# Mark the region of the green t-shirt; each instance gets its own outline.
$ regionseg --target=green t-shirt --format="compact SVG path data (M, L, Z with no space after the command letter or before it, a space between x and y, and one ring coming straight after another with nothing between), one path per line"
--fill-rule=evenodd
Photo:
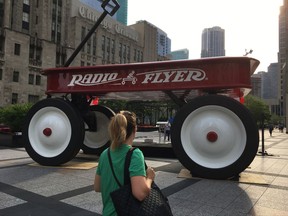
M112 216L117 215L110 195L111 192L119 188L117 183L113 176L113 174L109 164L108 153L107 155L107 150L103 151L99 159L98 165L96 173L101 176L101 193L103 205L103 216ZM114 171L117 178L122 186L124 183L124 170L125 158L127 153L131 147L131 146L125 144L121 144L120 147L114 150L110 150L111 157ZM146 176L146 172L144 162L144 157L142 151L139 149L134 149L131 159L130 168L129 166L130 177L135 176Z

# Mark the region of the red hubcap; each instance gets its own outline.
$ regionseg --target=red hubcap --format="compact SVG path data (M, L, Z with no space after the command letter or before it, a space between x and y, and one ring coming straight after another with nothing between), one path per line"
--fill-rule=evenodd
M213 142L217 141L218 137L217 133L213 131L212 131L208 133L207 136L207 140L211 142Z
M52 130L50 128L46 128L43 130L43 134L46 136L50 136L52 134Z

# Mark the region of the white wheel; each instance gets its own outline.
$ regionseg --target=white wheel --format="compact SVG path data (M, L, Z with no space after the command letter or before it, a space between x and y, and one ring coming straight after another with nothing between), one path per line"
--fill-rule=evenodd
M82 148L85 154L86 153L97 154L101 154L101 152L109 146L110 142L110 140L108 130L108 125L112 116L116 115L115 114L112 110L107 107L99 105L95 106L90 106L90 111L94 112L96 116L97 124L97 131L95 132L86 131L84 140ZM85 128L88 129L88 127L85 123Z
M180 109L174 119L171 129L171 136L172 146L175 154L179 160L186 168L190 170L193 175L206 178L224 179L236 176L248 167L253 160L257 152L259 144L259 135L257 126L251 114L247 108L237 101L229 97L218 95L206 95L193 99L191 102Z
M67 148L69 144L72 131L69 119L63 111L55 107L45 107L34 114L30 122L28 133L29 138L31 145L35 152L44 157L53 157L57 156L63 152Z
M25 149L32 159L42 165L59 165L67 162L73 158L79 151L84 138L84 125L83 120L70 102L59 99L53 99L49 98L38 102L30 109L26 117L23 130L23 139L25 143Z
M224 107L211 105L202 107L189 114L183 123L181 130L181 139L184 143L183 147L188 156L193 159L193 161L202 166L212 168L220 168L228 166L236 161L240 157L246 146L246 136L245 127L237 115ZM235 143L232 146L231 143Z

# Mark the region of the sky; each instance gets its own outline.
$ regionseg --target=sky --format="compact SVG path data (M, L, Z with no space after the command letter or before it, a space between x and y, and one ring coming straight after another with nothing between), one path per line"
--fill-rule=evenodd
M142 20L146 20L164 31L171 40L171 51L187 48L189 51L189 59L198 59L201 55L201 41L202 31L207 28L218 26L225 30L225 46L226 56L243 56L249 49L254 51L247 56L258 59L261 62L256 71L267 71L270 64L278 61L277 54L279 49L278 40L278 25L280 8L283 4L283 0L176 0L147 0L143 1L137 0L128 0L128 25L134 24L138 21Z

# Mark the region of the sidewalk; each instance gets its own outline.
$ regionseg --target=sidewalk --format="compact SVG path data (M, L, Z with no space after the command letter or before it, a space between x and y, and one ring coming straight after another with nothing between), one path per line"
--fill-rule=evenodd
M264 138L265 150L268 154L262 155L258 154L250 165L242 174L260 176L265 182L249 183L242 183L237 181L221 180L213 180L194 178L180 178L179 173L184 168L177 159L169 158L146 158L146 163L156 169L156 182L168 198L175 216L266 216L288 216L288 134L274 130L272 138L266 129ZM92 215L101 216L102 203L100 194L93 191L93 182L96 168L86 169L70 169L58 167L52 167L31 166L32 161L23 148L15 149L0 148L0 216L35 216L53 215L58 216L71 215L75 216ZM81 152L73 161L77 162L86 161L97 162L97 156L85 156L85 161ZM144 139L146 135L139 134L138 140ZM259 152L263 143L260 139ZM158 139L155 134L154 139ZM259 134L261 139L261 130Z

